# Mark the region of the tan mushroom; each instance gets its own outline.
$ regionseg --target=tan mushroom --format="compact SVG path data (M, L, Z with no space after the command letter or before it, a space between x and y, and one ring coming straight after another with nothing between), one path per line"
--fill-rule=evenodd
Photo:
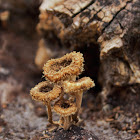
M46 79L47 80L53 83L57 83L65 80L70 80L74 81L76 80L76 76L78 76L83 70L83 63L84 59L83 58L83 54L79 53L81 52L75 52L74 50L74 52L67 54L60 58L56 59L52 59L47 62L44 66L43 68L44 72L43 72Z
M44 65L53 55L52 51L46 46L44 38L43 40L42 38L39 42L38 47L35 58L35 63L38 68L38 69L42 70L42 69Z
M68 130L69 128L72 124L72 115L74 115L76 113L77 109L76 104L75 103L68 100L63 100L65 99L61 100L58 100L54 105L54 111L61 116L61 120L64 120L62 121L64 130Z
M0 13L0 21L2 22L2 26L5 27L7 27L7 22L10 16L10 12L6 10L7 11L1 12Z
M58 124L64 128L66 130L74 123L78 123L78 114L81 107L83 92L96 85L94 83L89 77L85 77L80 79L76 81L76 77L81 74L84 69L83 66L84 59L82 54L79 52L75 52L74 50L74 52L67 54L64 56L58 59L52 59L47 62L44 66L43 68L44 72L44 77L45 77L47 81L43 82L40 83L33 88L31 89L30 94L31 94L33 99L36 100L44 102L47 106L48 112L48 119L50 123L54 124ZM52 119L52 114L50 101L57 99L59 96L59 100L55 102L54 106L53 108L56 113L60 115L60 118L58 123L54 123ZM68 100L64 99L64 94L67 93L66 99L68 96ZM76 99L76 104L75 101L75 97Z
M92 79L88 77L84 77L74 82L70 81L64 81L63 84L63 89L65 93L69 93L71 95L76 97L77 112L75 116L77 116L81 107L83 92L84 91L90 89L90 88L95 86L94 81L92 81ZM78 121L77 118L78 117L75 117L75 121Z
M57 99L60 95L62 91L60 86L56 85L53 85L46 81L40 83L30 90L30 93L32 97L32 99L39 101L41 101L45 104L47 105L48 119L50 123L53 123L52 118L52 114L50 101Z

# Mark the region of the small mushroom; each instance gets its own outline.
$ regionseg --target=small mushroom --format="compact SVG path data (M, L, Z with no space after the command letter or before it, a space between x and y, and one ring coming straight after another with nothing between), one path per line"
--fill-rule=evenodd
M38 68L38 69L42 70L42 69L44 65L53 55L52 51L46 46L44 38L43 40L42 38L39 42L38 47L35 58L35 63Z
M10 14L10 12L8 11L3 11L5 12L1 12L0 15L0 19L2 23L3 27L7 27L7 22L9 18Z
M40 101L42 101L47 105L48 109L48 119L50 123L55 124L52 120L52 114L50 101L57 99L59 96L59 100L55 102L54 106L53 108L56 113L60 115L60 118L58 124L64 128L66 130L68 130L71 125L78 122L78 114L81 107L83 92L96 85L94 83L89 77L85 77L80 79L76 81L76 77L81 74L82 71L84 70L83 65L84 60L83 56L80 52L76 52L74 51L58 59L52 59L47 62L44 66L43 68L44 72L43 71L45 79L46 77L46 82L42 82L37 85L33 88L31 89L30 94L31 94L33 99ZM67 93L71 96L65 96L68 97L68 100L64 99L64 94ZM75 97L76 99L76 104L75 101Z
M72 115L74 115L76 113L77 109L76 104L75 103L68 100L63 100L65 99L61 100L58 100L54 105L54 111L61 116L61 119L63 123L63 126L64 130L68 130L69 128L72 124Z
M83 92L84 91L90 89L90 88L95 86L95 85L91 78L87 77L84 77L80 79L75 82L69 81L64 81L63 84L63 89L65 93L69 93L71 95L76 97L77 113L74 115L77 116L81 107ZM78 117L75 117L76 123L78 120L76 118Z
M46 79L47 80L53 83L57 83L65 80L71 80L75 81L76 80L76 76L78 76L83 70L83 63L84 59L83 58L83 54L79 53L81 52L75 52L74 50L74 52L67 54L60 58L56 59L52 59L47 62L44 66L43 68L44 72L44 75Z
M40 83L30 90L30 93L32 97L32 99L39 101L41 101L45 104L47 105L48 119L50 123L53 123L52 118L52 114L50 101L54 100L59 97L62 91L60 86L56 85L53 85L46 81Z

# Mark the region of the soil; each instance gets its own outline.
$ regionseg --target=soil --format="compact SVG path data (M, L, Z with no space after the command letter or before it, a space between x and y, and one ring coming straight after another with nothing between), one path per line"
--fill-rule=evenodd
M16 34L18 33L7 29L1 29L0 32L0 140L5 140L38 139L50 139L46 135L46 131L48 128L48 123L47 118L46 109L44 105L38 102L32 100L30 94L30 89L35 86L38 82L45 80L42 78L42 72L38 70L34 63L34 60L38 44L38 38L36 30L33 36L28 36L24 34ZM109 103L112 107L112 109L106 113L102 111L101 107L101 103L98 95L97 90L91 90L85 93L83 98L83 102L81 110L80 115L81 120L80 127L73 126L70 130L74 130L78 133L82 132L82 133L95 135L101 140L140 140L140 96L139 91L140 89L138 85L134 85L129 87L118 88L114 94L108 97ZM59 137L63 130L58 128L57 129L58 131L53 130L49 134L54 136L54 140L57 136ZM58 116L54 114L54 119L58 121ZM83 139L78 137L74 139ZM70 131L73 135L77 135L72 132ZM68 130L65 135L70 132Z

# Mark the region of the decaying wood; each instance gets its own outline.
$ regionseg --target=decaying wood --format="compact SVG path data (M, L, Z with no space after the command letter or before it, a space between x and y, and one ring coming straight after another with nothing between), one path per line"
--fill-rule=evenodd
M78 50L88 47L93 47L99 45L100 48L98 48L100 51L99 55L100 59L100 65L97 67L100 67L99 76L97 78L103 86L102 94L105 100L107 96L111 91L111 87L117 87L135 84L140 84L140 24L140 4L139 0L114 0L116 1L106 0L101 1L99 0L54 0L52 1L44 0L40 8L40 20L37 29L41 34L45 41L50 43L57 38L57 42L54 43L54 48L66 48L67 51ZM96 54L96 52L91 52L92 55ZM97 61L93 59L92 61ZM92 72L95 73L95 71Z

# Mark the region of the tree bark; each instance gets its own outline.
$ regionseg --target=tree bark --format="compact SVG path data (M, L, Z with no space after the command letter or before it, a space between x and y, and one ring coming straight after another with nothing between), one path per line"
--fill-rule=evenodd
M102 87L102 93L104 100L111 91L111 87L120 87L128 85L129 86L135 84L140 84L140 20L140 0L102 0L104 1L96 0L54 0L52 1L44 0L40 8L40 20L37 26L38 31L45 40L47 45L45 45L53 50L60 49L57 57L63 54L59 53L63 49L65 49L64 53L69 51L78 50L84 53L86 57L85 68L88 64L87 72L90 71L90 76L94 75L93 78L95 77L101 83ZM86 56L86 50L90 50ZM91 67L92 71L88 70L89 67ZM96 69L93 67L99 67ZM90 58L90 63L88 58Z

